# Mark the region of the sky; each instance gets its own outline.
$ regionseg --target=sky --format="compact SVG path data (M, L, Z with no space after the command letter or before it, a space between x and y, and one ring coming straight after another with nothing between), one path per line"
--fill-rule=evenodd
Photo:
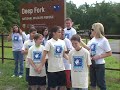
M66 0L67 2L72 1L75 5L76 3L77 8L79 5L85 4L86 1L87 3L88 4L92 4L97 2L95 1L99 2L98 3L103 1L103 0ZM120 0L104 0L106 2L111 2L109 1L120 3Z

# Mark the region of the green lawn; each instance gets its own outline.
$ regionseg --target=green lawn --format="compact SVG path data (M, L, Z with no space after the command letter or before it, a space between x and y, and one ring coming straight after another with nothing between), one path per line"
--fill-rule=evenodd
M1 71L0 76L0 90L8 90L8 88L13 88L9 90L27 90L27 84L25 80L25 77L20 79L18 77L14 78L11 78L12 73L13 75L14 61L9 60L5 60L4 64L3 65L0 60L0 70ZM108 90L119 90L120 86L120 71L114 71L106 70L106 76L107 86ZM106 67L110 67L109 66L113 68L119 68L119 65L120 63L117 61L113 59L115 58L111 57L109 58L107 58L106 61Z
M21 78L21 79L17 77L13 78L10 76L13 75L14 61L9 60L5 60L4 65L3 63L2 65L0 61L0 72L1 70L0 77L0 90L27 90L27 84L25 80L25 77ZM9 89L10 88L12 89Z

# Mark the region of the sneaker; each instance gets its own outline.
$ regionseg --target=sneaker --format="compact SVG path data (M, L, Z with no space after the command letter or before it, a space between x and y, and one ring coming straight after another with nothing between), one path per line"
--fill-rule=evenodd
M20 75L19 74L19 78L22 78L24 76Z
M15 77L15 75L10 76L13 77Z

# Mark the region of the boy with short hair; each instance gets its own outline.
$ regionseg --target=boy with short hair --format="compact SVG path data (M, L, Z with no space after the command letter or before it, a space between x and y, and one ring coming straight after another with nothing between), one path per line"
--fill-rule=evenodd
M75 29L72 27L73 25L72 19L71 18L68 18L65 20L65 24L66 28L64 28L65 36L66 38L71 39L71 37L77 33Z
M88 68L91 64L90 54L88 50L80 46L80 42L81 40L80 36L76 34L77 35L73 35L71 39L72 44L74 48L75 49L72 49L69 53L69 57L71 65L72 65L71 70L71 76L72 86L74 89L75 90L80 90L78 89L83 90L88 90Z

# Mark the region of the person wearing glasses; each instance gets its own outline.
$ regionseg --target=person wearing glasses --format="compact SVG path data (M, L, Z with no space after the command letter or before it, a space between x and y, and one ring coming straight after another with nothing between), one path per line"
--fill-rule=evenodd
M104 58L105 58L112 55L111 48L108 41L104 35L104 26L100 23L95 23L92 25L91 34L94 37L88 42L87 46L82 40L81 43L84 47L90 51L92 64L90 67L90 80L91 90L96 90L96 86L97 86L101 89L99 90L106 90L105 74L105 62Z

